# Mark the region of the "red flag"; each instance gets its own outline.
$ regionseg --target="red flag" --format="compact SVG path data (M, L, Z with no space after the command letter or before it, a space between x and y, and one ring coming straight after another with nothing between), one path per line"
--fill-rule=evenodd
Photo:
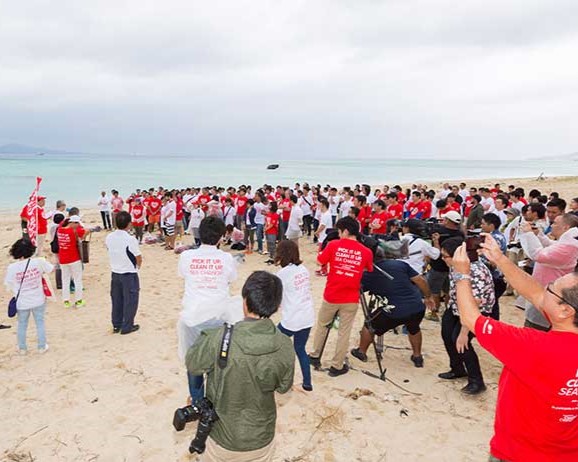
M42 178L38 177L36 179L36 186L29 199L27 206L27 217L28 215L27 232L30 240L35 246L38 232L38 193L40 185Z

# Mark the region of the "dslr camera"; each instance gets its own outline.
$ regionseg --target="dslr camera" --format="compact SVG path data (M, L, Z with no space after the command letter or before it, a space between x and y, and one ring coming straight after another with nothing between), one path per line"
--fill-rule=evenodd
M200 400L196 403L176 410L173 419L173 425L176 431L182 431L185 427L187 423L198 420L199 421L196 434L189 447L190 454L196 453L201 454L205 451L207 438L213 427L214 423L220 420L211 401L205 397Z

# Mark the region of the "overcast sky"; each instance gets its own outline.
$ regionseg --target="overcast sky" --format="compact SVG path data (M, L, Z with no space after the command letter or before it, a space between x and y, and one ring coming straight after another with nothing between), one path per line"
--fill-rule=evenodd
M578 0L485 0L481 1L429 0L354 0L226 1L158 0L28 1L0 0L0 144L14 142L60 149L108 153L154 153L288 157L431 157L519 157L564 154L578 151L578 27Z

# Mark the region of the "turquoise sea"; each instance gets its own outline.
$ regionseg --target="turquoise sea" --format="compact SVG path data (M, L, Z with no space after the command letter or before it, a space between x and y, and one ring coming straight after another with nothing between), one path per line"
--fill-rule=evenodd
M578 175L578 161L565 159L515 160L452 160L387 158L379 159L356 158L347 160L339 159L250 159L242 157L226 159L189 156L99 155L48 154L44 155L0 154L0 182L3 192L0 196L0 210L17 210L25 203L34 186L36 176L42 176L41 193L48 197L48 209L58 199L65 199L69 205L90 206L95 204L101 190L119 189L122 196L135 189L162 186L166 188L213 185L224 186L246 184L260 186L265 183L287 185L306 181L312 184L353 185L357 183L380 184L390 184L466 178L470 179L483 178L536 177L543 172L546 176ZM277 163L281 166L276 170L266 170L268 163Z

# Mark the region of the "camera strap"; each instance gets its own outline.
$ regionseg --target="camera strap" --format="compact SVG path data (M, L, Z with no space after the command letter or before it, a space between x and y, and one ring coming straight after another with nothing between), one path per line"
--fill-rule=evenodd
M231 324L225 323L224 331L220 346L218 361L218 365L220 369L224 369L227 366L229 354L229 350L234 326Z

